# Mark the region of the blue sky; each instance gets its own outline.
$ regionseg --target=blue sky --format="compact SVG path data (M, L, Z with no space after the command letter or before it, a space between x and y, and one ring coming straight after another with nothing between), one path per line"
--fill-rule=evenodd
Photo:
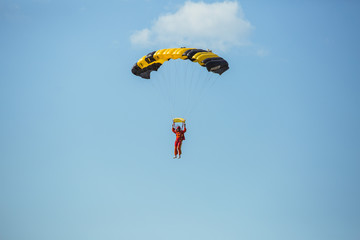
M213 27L216 34L221 29L222 39L215 34L187 37L179 17L187 4L199 5L205 14L215 1L194 2L176 1L96 1L6 0L0 3L0 238L6 240L109 239L161 239L298 240L356 240L360 238L360 176L360 114L359 3L355 1L244 1L230 2L237 11L222 12L222 6L230 3L217 2L218 15L211 15L217 20L205 26L204 35ZM163 41L159 29L174 26L179 30L183 42L201 45L193 47L211 48L229 61L230 68L206 93L196 109L187 116L188 130L181 160L172 160L174 136L171 130L171 116L164 99L149 82L131 75L130 69L140 57L154 50L175 45L173 37ZM150 38L140 41L138 35L145 30ZM201 26L190 18L187 25L195 28ZM224 21L225 27L215 25L219 21ZM169 18L175 22L169 25Z

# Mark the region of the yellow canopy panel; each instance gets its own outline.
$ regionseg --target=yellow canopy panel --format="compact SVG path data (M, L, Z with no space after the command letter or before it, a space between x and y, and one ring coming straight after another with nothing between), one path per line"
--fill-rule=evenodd
M182 118L174 118L173 121L174 123L179 122L185 123L186 120Z

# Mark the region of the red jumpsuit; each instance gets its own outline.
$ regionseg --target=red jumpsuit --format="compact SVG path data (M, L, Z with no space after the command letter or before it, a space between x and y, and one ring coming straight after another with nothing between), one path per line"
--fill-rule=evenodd
M186 131L186 127L184 127L184 130L176 131L174 127L173 126L172 130L176 135L175 146L174 155L176 156L177 154L181 155L182 154L181 149L182 141L186 139L185 138L184 134Z

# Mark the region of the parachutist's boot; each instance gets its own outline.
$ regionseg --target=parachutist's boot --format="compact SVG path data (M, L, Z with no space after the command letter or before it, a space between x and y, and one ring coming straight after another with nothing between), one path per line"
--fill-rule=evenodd
M173 159L177 158L177 156L176 154L173 158Z
M181 157L181 155L179 155L178 159L182 158Z

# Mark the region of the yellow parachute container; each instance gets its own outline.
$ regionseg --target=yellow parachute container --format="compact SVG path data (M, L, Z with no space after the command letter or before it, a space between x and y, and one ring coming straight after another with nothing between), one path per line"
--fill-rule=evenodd
M173 121L175 123L180 123L178 122L185 123L186 120L182 118L174 118Z

